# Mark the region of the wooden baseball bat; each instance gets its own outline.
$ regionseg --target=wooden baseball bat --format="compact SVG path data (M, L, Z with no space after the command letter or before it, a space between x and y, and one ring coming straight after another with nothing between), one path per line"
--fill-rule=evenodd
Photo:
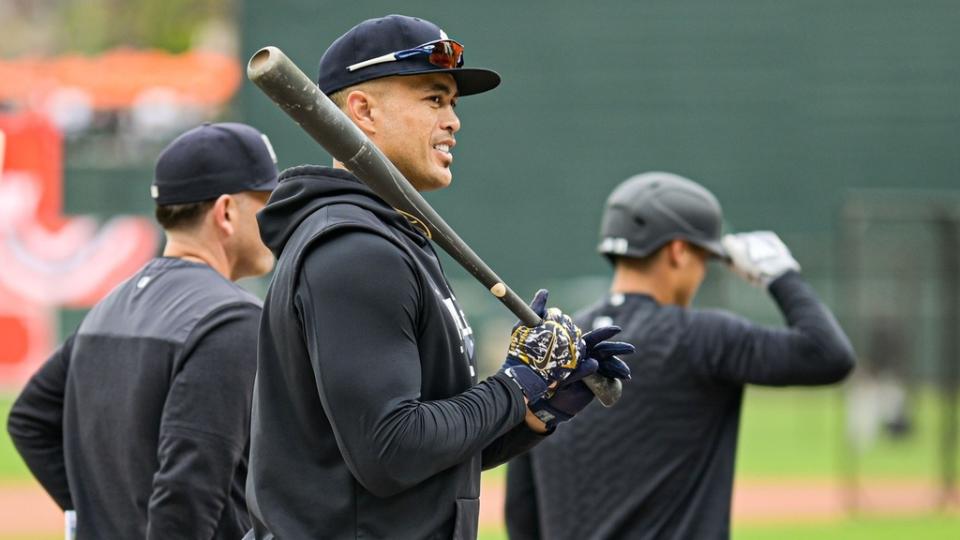
M481 283L527 326L535 326L541 322L540 317L492 271L437 213L384 154L366 136L280 49L271 46L263 48L253 55L247 66L247 77L329 153L394 208L416 219L428 233L430 238L443 249ZM609 407L619 399L622 389L621 381L592 374L583 380L603 405Z

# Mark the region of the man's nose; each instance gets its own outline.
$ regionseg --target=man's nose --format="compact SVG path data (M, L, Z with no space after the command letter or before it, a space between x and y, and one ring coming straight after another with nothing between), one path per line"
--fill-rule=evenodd
M458 132L461 126L459 118L452 107L447 107L447 112L441 120L440 128L448 131L452 134Z

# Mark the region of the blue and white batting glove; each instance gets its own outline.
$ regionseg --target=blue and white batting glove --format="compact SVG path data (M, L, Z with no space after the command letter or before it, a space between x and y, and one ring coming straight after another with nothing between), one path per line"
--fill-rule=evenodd
M552 397L544 397L530 403L529 407L550 431L561 423L569 420L587 406L595 398L592 392L581 380L593 373L606 377L627 380L631 378L630 367L615 355L622 354L630 354L635 352L635 347L629 343L605 341L621 331L617 326L600 327L588 333L582 337L585 344L586 359L581 362L578 367L558 388Z
M512 332L506 361L500 369L517 383L529 401L536 400L546 393L550 392L575 371L586 346L581 337L581 332L569 317L556 308L546 309L548 291L540 289L529 306L542 319L542 323L534 327L527 327L518 322Z

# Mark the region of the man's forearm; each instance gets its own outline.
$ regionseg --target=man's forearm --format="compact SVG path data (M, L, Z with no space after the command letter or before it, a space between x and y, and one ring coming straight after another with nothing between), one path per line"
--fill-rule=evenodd
M853 367L855 360L855 354L849 340L832 313L818 297L808 283L796 272L789 272L772 283L769 290L783 313L790 328L803 334L806 352L804 365L809 366L812 376L819 382L829 383L843 379Z
M66 473L62 445L58 443L49 447L29 446L15 439L14 442L17 449L30 471L43 488L62 510L70 510L74 508L68 480Z
M73 504L66 472L63 445L63 418L64 396L67 373L67 360L74 340L71 335L30 380L12 406L8 417L7 430L17 450L38 481L63 510L73 509Z
M342 442L349 469L363 486L376 495L386 497L406 489L443 470L473 458L494 440L522 423L525 407L518 391L494 376L460 394L448 399L406 404L401 410L373 412L356 403L351 410L332 415L332 423L340 426L338 440ZM355 419L359 410L368 410L382 419L377 424L366 427L356 422L350 422L345 415Z
M523 454L533 448L547 437L549 433L540 433L532 430L524 422L494 441L484 449L482 456L482 469L486 470L494 468L505 463L515 457Z
M497 438L484 448L482 455L482 466L484 470L496 467L508 461L513 457L523 454L543 440L549 433L544 423L534 415L530 409L526 408L524 422ZM517 390L511 386L508 386L513 391Z

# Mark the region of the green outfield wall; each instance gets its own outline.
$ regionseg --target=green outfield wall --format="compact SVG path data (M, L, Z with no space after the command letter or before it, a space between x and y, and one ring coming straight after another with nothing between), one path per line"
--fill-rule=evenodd
M359 20L398 11L432 19L465 44L467 65L492 67L503 75L503 84L493 92L463 99L457 109L463 123L455 152L454 186L426 197L494 269L525 297L543 285L553 289L557 304L576 309L603 290L608 265L593 252L605 195L620 181L643 170L668 170L699 180L719 195L731 231L770 227L783 235L820 291L847 321L863 314L849 312L840 284L839 210L853 189L944 191L960 189L960 62L960 10L954 0L907 2L889 0L776 2L755 0L712 2L708 0L615 2L536 1L459 3L413 0L400 4L378 0L351 3L297 0L243 3L240 10L241 63L262 45L277 45L312 76L324 47ZM865 281L866 309L884 312L904 305L903 295L890 294L907 272L914 293L906 295L927 358L938 354L937 319L942 311L935 240L914 241L930 232L917 224L895 230L896 247L879 237L869 240L911 263ZM105 169L89 140L67 141L65 204L67 213L149 213L153 206L144 194L161 141L138 159ZM271 135L282 165L329 162L329 157L248 82L225 118L248 121ZM699 304L723 306L774 323L780 318L765 295L750 292L723 272L712 272L698 299ZM449 260L446 266L473 318L481 319L504 311ZM67 313L62 329L71 330L81 312Z
M503 85L491 93L463 99L458 108L463 125L455 152L453 187L427 197L493 267L525 293L544 279L606 272L604 261L592 255L602 202L611 188L629 175L646 170L669 170L700 180L720 197L731 229L774 228L793 241L798 257L815 271L830 264L838 210L848 188L960 188L960 66L955 57L960 48L960 11L955 1L803 1L799 2L676 0L602 2L548 1L503 2L367 1L360 3L282 0L246 3L243 12L243 52L247 56L266 43L280 46L312 77L325 46L359 20L398 11L431 19L465 44L467 65L492 67L503 75ZM244 118L270 133L284 166L329 159L249 83L241 91L239 108Z

